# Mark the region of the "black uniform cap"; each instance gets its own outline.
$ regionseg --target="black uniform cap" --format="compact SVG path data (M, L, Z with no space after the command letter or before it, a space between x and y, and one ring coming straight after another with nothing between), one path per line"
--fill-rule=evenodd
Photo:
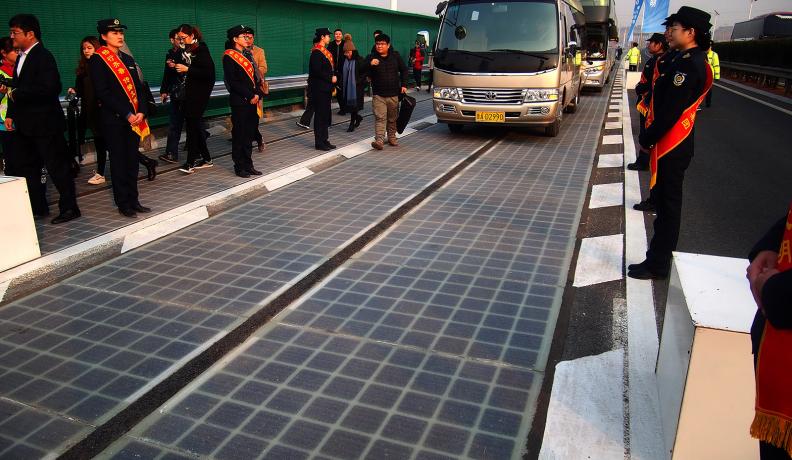
M709 21L710 21L711 15L699 9L687 6L682 6L677 13L670 15L663 23L663 25L669 26L676 22L684 25L684 26L705 31L709 31L712 26Z
M227 30L227 37L229 40L239 36L243 34L255 34L253 28L243 25L237 25Z
M120 31L128 28L126 25L121 24L120 20L116 18L112 18L110 19L105 19L97 21L97 32L100 34L105 34L110 31Z
M328 28L324 27L325 28L318 28L315 30L315 34L318 38L319 37L326 35L332 35L332 34Z

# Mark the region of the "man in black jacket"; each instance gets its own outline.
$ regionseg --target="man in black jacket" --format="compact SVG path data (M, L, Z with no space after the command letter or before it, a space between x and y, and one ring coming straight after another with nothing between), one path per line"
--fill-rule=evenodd
M40 25L36 17L28 14L18 14L9 21L10 33L15 48L21 50L15 65L13 78L16 86L9 93L9 105L5 122L6 130L17 132L17 153L20 158L18 164L26 179L34 214L41 216L49 214L46 197L40 183L41 166L45 166L59 194L59 215L52 220L53 224L65 223L81 216L77 205L75 188L64 136L65 121L59 98L62 87L56 62L52 54L40 43L41 37Z
M377 52L366 58L366 68L369 72L373 91L373 108L376 120L375 127L375 140L371 146L380 151L384 148L385 136L387 130L387 142L392 146L398 146L398 142L396 137L399 95L407 92L408 69L404 61L398 53L390 48L390 39L385 33L377 36L375 46Z
M258 104L260 100L264 95L261 89L261 82L259 74L255 70L255 62L245 53L248 40L245 35L254 33L253 29L242 25L231 27L227 32L226 52L223 57L224 82L229 92L229 101L232 112L232 157L236 175L243 178L263 174L254 168L252 160L252 143L255 139L259 121Z
M319 40L312 49L309 61L309 73L308 84L310 97L315 110L314 121L315 149L326 151L336 149L334 145L330 144L328 131L331 120L331 102L332 88L337 82L337 78L334 74L335 63L332 56L326 48L330 40L330 31L326 28L316 29L315 35Z
M343 31L340 29L335 29L333 36L333 40L328 44L327 49L333 57L335 65L334 70L334 74L340 81L340 65L343 61L344 55L343 49L344 45ZM337 87L336 90L336 99L339 105L340 109L338 113L340 115L346 115L345 107L343 102L344 100L342 93L343 88Z
M138 150L140 139L150 134L146 119L148 114L147 105L148 91L145 91L138 76L137 65L132 57L119 50L124 44L124 31L127 27L117 19L105 19L97 22L97 30L100 35L100 41L104 44L89 61L89 70L94 86L96 97L100 104L102 127L110 153L110 162L112 174L112 186L115 202L121 215L132 218L137 217L137 213L149 213L150 209L141 205L139 201L137 181L138 171ZM117 66L118 61L123 65Z
M159 156L160 160L173 164L178 162L178 154L179 144L184 122L184 115L181 108L184 99L185 81L185 75L178 74L175 69L177 64L184 64L176 36L178 29L170 30L169 36L172 46L167 52L160 92L162 104L170 100L169 109L169 128L165 153Z

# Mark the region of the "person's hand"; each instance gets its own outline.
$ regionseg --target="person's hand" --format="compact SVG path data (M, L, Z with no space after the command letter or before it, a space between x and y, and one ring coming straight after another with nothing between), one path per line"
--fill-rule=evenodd
M188 70L188 66L187 66L183 64L176 64L174 67L178 73L186 73Z
M375 58L376 59L372 59L370 64L373 66L378 66L380 64L380 60Z
M761 296L763 288L767 280L777 274L781 272L775 268L769 268L764 271L757 276L754 283L752 285L752 292L757 305L760 309L764 310L761 300Z
M401 93L404 94L406 94L407 90L407 88L406 87L402 87L401 89Z
M746 276L750 285L751 291L758 306L761 308L761 290L767 277L763 275L771 270L777 273L776 267L778 259L778 254L774 251L766 250L758 253L751 264L747 267ZM762 279L760 284L760 277Z
M337 83L338 79L337 80L337 76L333 76L332 78L332 82L333 84Z
M68 88L67 91L68 94L76 94L76 90L73 88Z
M13 120L10 118L6 118L4 121L6 131L10 132L15 130L14 129L13 124Z
M258 94L257 94L250 100L250 104L253 105L257 105L260 99Z
M131 126L134 126L138 124L144 119L144 115L141 113L135 113L137 114L130 115L127 119Z
M160 93L161 102L164 103L166 102L168 98L168 94L166 93Z
M172 59L168 59L167 61L166 59L166 63L169 68L173 68L177 65L175 63Z

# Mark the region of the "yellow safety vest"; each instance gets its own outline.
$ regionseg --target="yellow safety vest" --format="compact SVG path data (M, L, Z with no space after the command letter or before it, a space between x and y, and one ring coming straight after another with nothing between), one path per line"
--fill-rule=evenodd
M630 66L631 65L637 65L640 61L640 52L638 48L636 47L632 47L628 52L628 57Z
M720 80L720 70L719 57L717 53L711 50L707 51L707 58L708 62L712 68L715 80Z

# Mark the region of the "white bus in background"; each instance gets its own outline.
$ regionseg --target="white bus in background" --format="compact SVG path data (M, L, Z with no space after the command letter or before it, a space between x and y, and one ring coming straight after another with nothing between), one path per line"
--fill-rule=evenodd
M616 16L616 6L614 0L581 0L586 17L585 36L584 43L580 44L585 58L583 62L584 86L601 89L608 83L616 61L616 54L618 46L618 28Z
M439 122L447 124L453 133L468 125L491 123L512 126L530 126L543 128L548 136L556 136L560 129L563 112L575 112L582 86L580 64L576 59L584 26L583 8L578 0L515 0L497 1L471 0L453 0L439 4L437 12L442 21L433 56L433 105Z

